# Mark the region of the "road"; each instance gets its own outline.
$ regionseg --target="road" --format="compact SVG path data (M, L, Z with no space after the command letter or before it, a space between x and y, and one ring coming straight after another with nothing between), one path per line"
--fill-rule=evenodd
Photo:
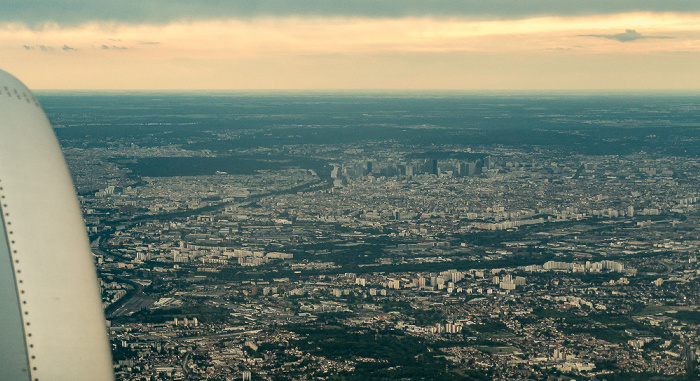
M123 298L108 307L105 312L107 319L128 316L152 305L156 301L144 294L142 285L129 279L123 277L113 276L117 282L124 283L131 285L134 289L126 294ZM100 246L100 236L91 243L91 248L94 254L111 257L117 260L124 260L123 257L101 249Z

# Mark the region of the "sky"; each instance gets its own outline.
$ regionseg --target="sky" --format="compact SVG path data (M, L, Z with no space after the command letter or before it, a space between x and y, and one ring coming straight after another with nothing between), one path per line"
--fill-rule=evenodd
M15 75L33 89L132 90L351 89L500 90L611 90L700 89L700 0L586 0L197 0L3 0L0 4L0 68Z

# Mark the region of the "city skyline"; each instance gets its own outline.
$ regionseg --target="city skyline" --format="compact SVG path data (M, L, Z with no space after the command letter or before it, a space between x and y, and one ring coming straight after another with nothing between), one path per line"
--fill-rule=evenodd
M543 0L524 7L518 2L442 2L435 4L390 1L379 4L363 2L307 2L303 5L264 1L253 5L242 2L191 4L184 2L142 4L95 2L84 4L62 1L56 2L11 3L0 7L0 51L3 68L25 79L30 88L39 89L235 90L246 89L437 89L464 90L633 89L697 89L700 75L694 67L700 53L700 7L692 2L680 1L662 5L643 2L595 2L586 6Z

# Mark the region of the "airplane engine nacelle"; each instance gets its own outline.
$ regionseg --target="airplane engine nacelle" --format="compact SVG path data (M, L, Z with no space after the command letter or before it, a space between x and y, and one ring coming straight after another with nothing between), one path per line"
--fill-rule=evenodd
M111 355L94 263L76 194L60 147L48 120L33 94L17 79L0 70L0 360L0 380L44 381L113 380Z

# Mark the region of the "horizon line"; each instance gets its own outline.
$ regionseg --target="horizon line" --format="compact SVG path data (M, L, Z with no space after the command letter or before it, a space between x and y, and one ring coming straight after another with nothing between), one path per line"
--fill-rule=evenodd
M461 93L465 94L472 93L592 93L637 93L641 94L658 93L696 93L700 96L700 88L688 88L628 89L557 89L441 89L375 88L343 88L333 89L317 88L307 89L303 88L279 89L254 88L246 89L77 89L44 89L38 88L31 90L37 92L60 92L109 93L128 92L159 93L237 93L248 92L263 93L267 92L288 93L367 93Z

